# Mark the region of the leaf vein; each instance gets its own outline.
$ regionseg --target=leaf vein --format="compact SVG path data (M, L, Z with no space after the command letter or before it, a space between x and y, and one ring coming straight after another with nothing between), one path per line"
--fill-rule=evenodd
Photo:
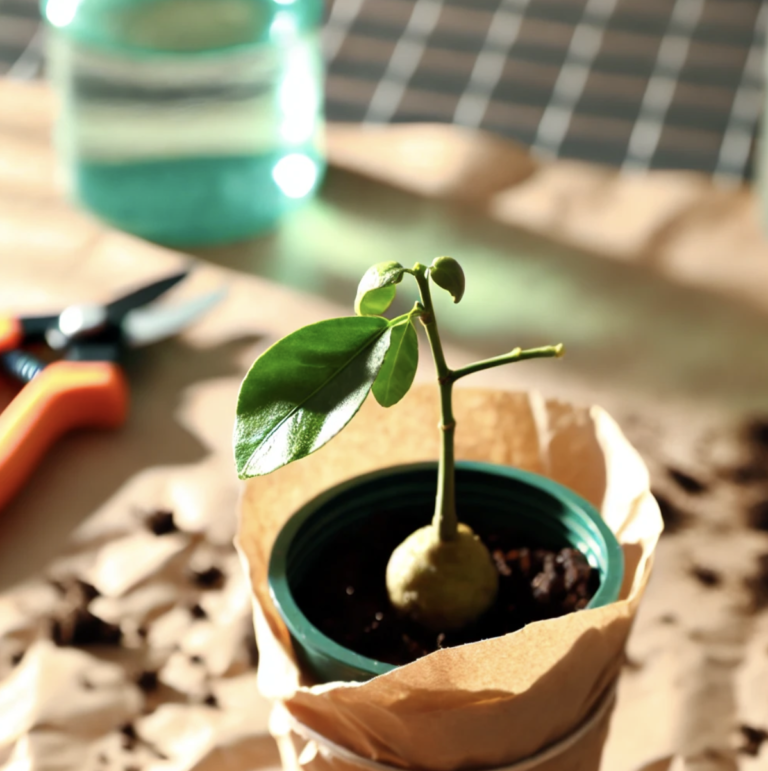
M350 357L336 372L333 376L329 377L301 402L293 407L258 443L257 448L262 446L277 433L282 426L289 420L308 402L328 384L333 379L350 366L353 362L365 349L370 347L378 341L383 334L391 328L385 325L378 333L359 348ZM249 463L255 454L255 451L249 455Z

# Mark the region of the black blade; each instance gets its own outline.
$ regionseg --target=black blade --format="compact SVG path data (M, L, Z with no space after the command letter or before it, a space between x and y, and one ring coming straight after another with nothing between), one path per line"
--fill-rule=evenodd
M20 318L20 321L24 335L25 342L30 343L44 341L46 332L58 325L59 315L42 315L40 316L25 316Z
M64 359L68 361L101 361L116 362L120 359L120 355L122 350L121 344L117 341L106 341L102 342L88 341L74 343L67 350L65 354Z
M188 271L184 271L140 288L126 295L111 302L105 306L111 323L119 324L128 312L155 300L181 281L188 275Z

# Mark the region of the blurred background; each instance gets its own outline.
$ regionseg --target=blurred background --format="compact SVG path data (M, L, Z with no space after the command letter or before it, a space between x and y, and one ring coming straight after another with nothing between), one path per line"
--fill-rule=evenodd
M484 129L518 141L546 156L574 158L620 167L692 169L726 180L750 179L755 173L754 141L760 116L766 13L762 0L337 0L326 4L323 43L328 69L326 92L328 120L371 123L435 121ZM14 79L39 79L43 71L44 40L37 0L0 0L0 73Z

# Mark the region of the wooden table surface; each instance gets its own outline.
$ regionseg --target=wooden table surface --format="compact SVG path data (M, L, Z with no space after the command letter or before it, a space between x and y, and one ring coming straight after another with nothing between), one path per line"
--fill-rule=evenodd
M756 769L768 767L768 744L758 757L747 753L742 725L768 730L768 602L768 525L753 514L768 497L768 484L760 477L734 480L734 468L768 463L761 444L744 438L744 423L768 409L768 253L751 190L715 188L705 177L671 173L623 178L609 170L569 163L539 164L501 140L442 127L396 127L365 132L339 125L328 132L332 166L321 195L272 233L244 244L198 251L193 257L196 271L180 295L226 284L227 301L176 340L149 349L127 368L133 385L131 421L118 433L82 432L60 441L24 491L4 513L0 541L0 588L37 573L54 557L76 524L101 509L130 498L133 485L162 485L163 475L187 468L216 478L223 509L233 513L238 489L230 459L231 408L240 378L253 357L276 338L309 321L350 311L356 283L369 264L390 258L409 264L446 252L461 260L467 274L467 299L459 306L439 305L454 364L516 347L564 341L569 353L561 362L531 362L480 376L473 383L536 389L571 400L601 404L614 414L645 457L675 526L661 541L654 578L632 638L604 765L606 771L666 768L675 753L688 769ZM190 258L109 230L63 200L49 137L54 106L45 86L0 83L0 308L5 311L44 311L74 302L97 300L188 263Z

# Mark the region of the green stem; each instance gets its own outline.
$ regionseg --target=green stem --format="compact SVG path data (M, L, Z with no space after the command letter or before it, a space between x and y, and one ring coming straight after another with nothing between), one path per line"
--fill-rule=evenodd
M440 411L441 451L438 469L438 483L433 525L437 529L441 542L456 538L458 524L455 499L455 465L454 446L455 422L452 410L452 396L453 374L446 364L432 302L427 267L417 263L412 270L417 282L424 311L420 317L425 329L435 365L440 394Z
M423 313L423 310L417 302L409 312L400 315L389 320L389 325L393 327L406 320L410 320L415 318L419 318Z
M565 351L562 343L557 345L523 350L519 347L506 354L476 362L453 371L449 375L452 381L473 373L498 366L528 359L540 358L561 357Z

